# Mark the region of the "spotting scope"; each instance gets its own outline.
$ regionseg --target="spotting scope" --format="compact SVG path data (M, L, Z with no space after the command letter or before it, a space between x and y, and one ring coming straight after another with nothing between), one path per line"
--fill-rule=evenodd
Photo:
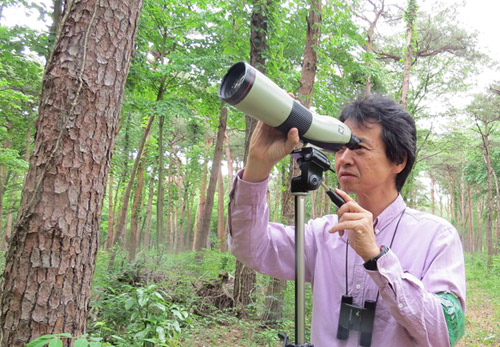
M305 143L309 143L319 147L328 152L335 152L345 146L351 149L359 148L359 139L351 133L350 129L343 123L333 117L314 114L294 99L267 77L246 62L238 62L231 67L222 80L218 94L221 99L252 117L265 123L287 134L290 129L296 127L298 130L300 139Z

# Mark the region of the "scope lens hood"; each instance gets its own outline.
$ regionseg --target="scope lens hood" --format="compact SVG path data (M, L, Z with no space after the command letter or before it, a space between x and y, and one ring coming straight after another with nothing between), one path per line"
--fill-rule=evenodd
M222 99L233 106L238 104L242 100L244 99L251 89L255 81L256 76L256 72L254 68L245 62L238 62L230 68L224 77L220 86L218 95Z

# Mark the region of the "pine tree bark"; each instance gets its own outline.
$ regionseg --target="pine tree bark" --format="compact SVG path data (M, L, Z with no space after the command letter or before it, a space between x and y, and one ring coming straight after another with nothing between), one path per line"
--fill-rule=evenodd
M43 81L34 147L23 189L20 207L12 241L7 253L0 297L0 326L1 346L25 346L27 342L43 334L67 332L75 336L84 334L99 236L99 223L112 150L117 131L124 87L130 64L135 34L142 0L110 0L106 1L89 0L84 2L67 1L61 31L47 65Z

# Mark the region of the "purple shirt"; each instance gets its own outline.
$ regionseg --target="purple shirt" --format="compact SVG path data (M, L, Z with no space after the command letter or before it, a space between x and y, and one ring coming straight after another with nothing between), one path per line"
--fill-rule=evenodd
M444 219L409 208L400 196L379 215L374 222L377 244L389 247L395 231L395 237L390 251L378 259L378 271L369 271L364 268L362 259L349 245L348 250L348 294L353 297L353 304L362 307L365 300L375 300L380 291L375 317L372 346L450 346L446 322L439 298L434 293L449 292L455 295L464 309L466 292L464 260L462 246L456 229ZM288 280L295 280L294 227L269 222L269 211L266 199L267 182L251 183L242 181L240 171L230 196L229 222L230 230L230 251L243 263L261 273ZM337 215L329 215L306 222L305 229L305 279L312 283L313 303L311 334L311 342L316 347L357 346L359 333L351 330L347 341L338 340L336 336L342 295L346 293L346 250L347 232L341 238L338 233L331 234L327 231L337 223ZM396 225L401 216L400 222L396 232Z

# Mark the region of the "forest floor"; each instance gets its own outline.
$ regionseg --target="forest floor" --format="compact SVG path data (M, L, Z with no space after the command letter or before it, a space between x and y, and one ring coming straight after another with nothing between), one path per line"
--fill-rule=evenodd
M469 278L467 282L467 297L466 320L466 330L465 334L462 338L456 345L456 347L487 346L500 346L500 293L494 296L484 287L482 282Z
M484 272L468 271L467 276L467 297L466 320L466 333L455 346L460 347L491 346L500 346L500 294L496 288L492 288ZM234 319L221 324L215 324L192 333L191 338L184 341L186 346L202 346L206 347L217 346L221 347L238 346L259 346L282 347L275 331L262 329L257 321L248 321Z

